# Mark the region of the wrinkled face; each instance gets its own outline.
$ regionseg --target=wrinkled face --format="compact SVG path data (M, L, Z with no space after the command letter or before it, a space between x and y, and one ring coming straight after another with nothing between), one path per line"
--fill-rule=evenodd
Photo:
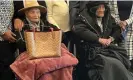
M25 12L26 17L32 22L35 23L39 22L41 14L40 15L40 10L37 8L33 8L29 9L26 11Z
M104 17L105 7L102 3L101 5L99 5L96 11L96 15L99 17Z

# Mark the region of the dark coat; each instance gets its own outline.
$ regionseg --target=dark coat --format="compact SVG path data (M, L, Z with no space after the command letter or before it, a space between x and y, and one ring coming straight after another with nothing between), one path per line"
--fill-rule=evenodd
M70 26L72 27L74 23L74 21L78 15L80 11L81 12L82 11L88 2L89 1L69 1L69 8L70 22Z
M109 36L112 36L116 41L120 40L121 36L121 30L119 26L117 24L116 26L115 20L110 16L112 15L108 13L110 12L107 13L103 19L103 34L100 29L100 28L97 24L95 18L96 17L91 17L91 16L88 11L88 9L84 9L78 16L75 21L74 24L72 31L82 39L88 42L94 42L98 43L98 40L100 37L105 38L109 38Z
M105 5L106 10L105 15L103 18L103 33L101 30L96 21L96 17L92 12L91 14L90 9L93 7L91 6L96 6L97 4L96 5L90 4L88 4L79 14L75 21L74 20L74 25L72 29L73 33L77 36L77 53L76 55L79 60L79 63L77 67L77 73L79 73L80 73L79 75L77 74L78 78L78 80L132 80L133 78L129 71L127 70L130 66L130 62L128 59L126 50L122 48L115 45L113 44L115 43L117 43L121 38L121 30L119 26L117 25L116 25L115 21L111 16L109 8ZM114 43L112 43L108 46L106 47L100 44L98 40L100 39L98 38L104 38L108 39L111 35L115 40ZM122 71L120 72L124 74L119 74L118 71ZM88 5L92 5L90 6L88 8ZM81 70L82 67L82 72ZM111 70L111 74L110 72ZM117 76L119 77L116 77ZM120 77L121 76L123 77Z

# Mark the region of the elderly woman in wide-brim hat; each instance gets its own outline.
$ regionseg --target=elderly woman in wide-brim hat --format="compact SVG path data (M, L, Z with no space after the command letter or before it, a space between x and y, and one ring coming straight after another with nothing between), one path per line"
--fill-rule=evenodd
M127 70L129 69L131 64L129 60L128 61L128 56L125 54L127 53L126 50L118 46L116 46L118 41L119 42L120 42L121 36L121 31L120 27L116 25L115 21L112 17L110 13L110 9L108 7L106 2L102 1L89 1L83 11L82 10L76 20L72 29L73 31L80 40L79 41L77 44L77 48L79 48L77 52L77 53L79 60L79 64L77 67L77 72L81 74L77 75L79 78L79 80L133 80L133 78L132 74Z
M47 10L46 7L39 5L37 1L35 0L30 0L32 1L28 1L24 2L24 8L23 8L18 11L20 15L21 15L25 14L25 18L22 20L24 24L23 28L22 29L21 34L17 31L15 32L17 36L15 37L18 39L17 42L17 46L19 49L19 51L20 53L26 50L26 48L24 40L24 31L27 30L32 30L33 28L37 30L38 31L44 31L44 27L50 27L48 26L55 28L53 29L57 29L56 26L53 25L48 23L46 19L46 16L41 16L41 13L46 14ZM21 36L22 33L22 38Z
M18 11L20 15L21 14L25 14L25 19L30 25L34 25L34 27L39 28L41 19L41 13L46 13L46 7L39 5L37 1L33 0L34 1L28 1L24 2L24 8L23 8ZM44 17L45 17L45 16L44 15Z

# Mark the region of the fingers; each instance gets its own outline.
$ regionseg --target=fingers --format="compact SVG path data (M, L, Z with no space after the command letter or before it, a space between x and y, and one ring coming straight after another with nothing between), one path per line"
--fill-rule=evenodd
M127 25L127 22L125 21L121 21L120 20L119 25L124 31Z
M15 36L17 36L15 34L11 32L11 35L9 37L9 42L15 42L16 40Z
M10 42L15 42L16 40L14 36L16 36L14 33L9 30L5 35L5 39L9 41Z
M122 21L120 21L119 25L123 30L124 28Z
M109 46L111 42L109 41L107 41L106 44L106 46Z
M11 36L9 40L11 42L15 42L16 41L15 37Z
M99 41L104 47L105 45L105 47L110 45L111 41L111 39L108 39L100 38Z
M16 36L16 34L15 34L12 32L11 31L11 35Z
M23 26L24 26L24 25L23 21L19 19L15 19L14 22L14 26L16 30L21 31Z
M111 44L112 40L109 38L108 40L107 38L106 46L109 46Z
M11 42L15 42L16 40L17 39L13 36L17 36L15 34L11 32L11 35L9 41Z
M102 45L106 46L107 42L107 39L99 38L99 41Z

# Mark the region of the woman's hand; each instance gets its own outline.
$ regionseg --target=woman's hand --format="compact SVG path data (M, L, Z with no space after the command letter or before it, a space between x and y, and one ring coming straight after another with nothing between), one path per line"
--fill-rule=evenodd
M121 21L120 20L119 25L124 31L127 25L127 22L125 21Z
M103 38L99 38L99 43L100 43L105 46L109 46L112 41L111 38L107 39Z
M6 31L2 36L3 39L8 41L11 42L15 42L16 41L15 36L16 36L13 32L12 33L10 29Z
M107 39L101 38L99 38L99 43L100 43L105 46L106 46L107 42Z
M17 18L14 20L14 24L15 30L20 31L21 31L24 25L23 21L21 19Z
M110 37L108 40L107 38L106 46L109 46L111 44L112 40Z

